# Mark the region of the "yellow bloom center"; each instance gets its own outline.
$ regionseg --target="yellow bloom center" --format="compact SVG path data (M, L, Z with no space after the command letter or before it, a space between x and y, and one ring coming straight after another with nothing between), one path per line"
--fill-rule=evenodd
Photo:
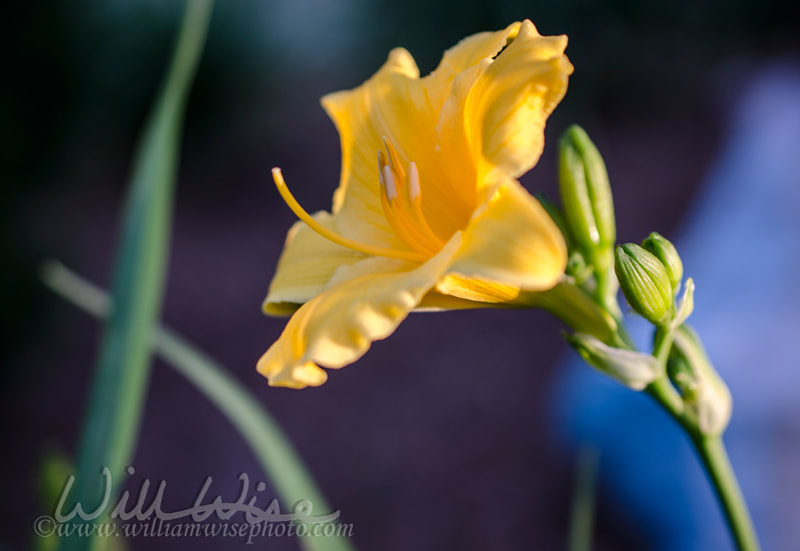
M385 216L395 232L412 250L402 250L371 245L347 238L321 225L302 207L289 190L279 168L272 168L273 179L281 196L295 215L317 233L332 242L365 254L412 261L425 261L440 250L446 241L434 232L426 221L422 208L422 196L420 184L419 170L414 162L410 162L407 171L391 141L384 137L383 141L386 148L386 156L382 151L378 151L378 177L380 184L381 200Z
M429 226L422 210L422 201L419 172L415 162L409 163L408 170L405 170L395 149L390 140L383 138L388 158L380 150L377 156L382 205L387 219L397 235L403 239L411 248L427 255L432 255L439 251L445 243Z

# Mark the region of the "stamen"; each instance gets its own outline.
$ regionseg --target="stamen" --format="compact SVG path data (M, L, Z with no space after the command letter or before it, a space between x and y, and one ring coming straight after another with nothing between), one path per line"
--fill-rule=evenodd
M421 192L419 180L419 172L415 163L410 163L407 174L397 151L390 140L384 137L383 141L386 148L387 157L380 151L378 152L379 178L381 185L381 199L386 217L393 229L409 246L422 252L435 254L444 245L444 241L427 224L421 206Z
M382 182L386 190L387 198L390 203L393 201L397 200L399 196L394 175L390 167L388 166L384 166L383 173L383 177Z
M362 243L344 237L324 227L309 215L296 200L289 190L279 168L273 168L272 173L274 182L281 196L296 216L318 234L332 242L359 252L371 255L418 262L426 260L429 256L416 251L408 251L385 248Z
M389 164L396 173L397 173L398 179L401 183L405 181L406 177L405 171L399 155L390 140L384 137L382 139L387 151L389 159Z
M412 214L426 238L433 243L435 250L440 249L445 243L430 227L427 222L421 207L421 192L418 169L415 163L411 162L409 166L407 187L410 205L413 210Z
M397 220L403 231L402 235L407 242L419 250L435 253L438 249L436 246L432 245L430 241L422 234L408 212L398 201L394 210Z
M419 233L403 218L403 208L400 196L397 189L394 173L389 165L385 165L381 171L379 171L381 185L381 199L384 212L390 224L397 234L408 244L412 247L427 253L436 253L435 249L424 246L420 247L421 241Z
M409 166L409 170L407 179L408 183L408 191L410 200L412 203L418 199L421 194L420 190L419 175L418 169L415 163L411 162Z

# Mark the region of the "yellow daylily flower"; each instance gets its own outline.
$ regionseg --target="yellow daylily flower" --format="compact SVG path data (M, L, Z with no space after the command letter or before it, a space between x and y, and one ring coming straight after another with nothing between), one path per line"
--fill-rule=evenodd
M293 314L281 336L259 360L257 368L273 385L297 388L321 385L328 377L321 367L338 368L358 360L374 341L389 336L410 311L521 304L525 295L552 288L563 274L568 256L563 236L541 205L516 180L535 165L543 150L545 121L565 93L572 67L565 55L566 36L542 37L527 19L501 31L474 34L447 51L435 71L422 79L411 55L405 49L393 49L383 67L360 87L326 96L321 102L339 130L343 155L340 187L334 192L332 213L307 214L293 198L279 169L272 170L279 192L300 219L290 230L263 308L268 315Z

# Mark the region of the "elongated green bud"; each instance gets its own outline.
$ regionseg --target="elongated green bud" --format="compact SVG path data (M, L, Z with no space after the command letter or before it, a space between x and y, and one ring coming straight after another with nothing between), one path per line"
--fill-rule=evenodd
M672 287L664 265L651 253L636 244L629 243L616 247L615 269L620 286L628 302L635 311L651 322L657 325L664 325L674 317L674 297Z
M580 333L565 337L569 344L592 366L626 386L635 390L641 390L658 378L663 375L664 368L658 360L651 355L609 346L592 336Z
M616 229L612 194L605 164L599 152L584 130L576 125L572 125L562 136L560 142L559 175L559 184L566 217L573 237L591 263L601 272L611 267L612 252L616 239Z
M679 390L688 412L694 419L701 433L709 436L722 434L727 426L732 412L732 398L729 390L710 362L697 334L688 325L682 325L676 330L674 344L670 354L668 365L668 375Z
M683 266L682 261L674 245L668 240L656 232L652 232L648 238L643 241L642 247L658 258L664 266L673 289L673 293L677 293L680 287L683 275Z

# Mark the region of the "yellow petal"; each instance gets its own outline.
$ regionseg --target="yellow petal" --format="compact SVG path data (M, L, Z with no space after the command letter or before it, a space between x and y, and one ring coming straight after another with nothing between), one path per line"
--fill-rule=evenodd
M440 291L438 288L443 282L449 280L452 276L447 275L443 280L438 283L436 288L430 290L423 298L415 310L418 312L438 312L442 311L497 307L506 305L491 303L493 302L472 300L449 294L446 290L449 285L445 285L445 290Z
M387 101L387 96L393 94L392 83L418 78L418 70L412 57L407 51L399 48L391 52L386 63L372 78L356 89L329 94L322 99L323 106L335 124L339 133L342 152L342 162L340 184L334 195L332 211L337 216L340 233L346 237L382 247L404 248L403 242L397 237L386 219L381 203L376 158L377 152L383 148L382 138L387 130L375 124L372 114L375 105Z
M448 272L463 277L501 286L491 291L502 297L514 292L513 288L531 291L548 289L553 286L564 272L567 258L567 249L561 232L541 205L517 181L509 180L501 186L486 207L479 211L464 232L461 248ZM449 294L455 294L451 288Z
M521 26L518 35L502 54L497 57L480 77L471 91L466 112L471 121L467 123L474 133L472 142L481 144L482 159L515 179L536 165L544 146L544 126L547 118L566 93L568 78L573 68L564 54L567 43L566 36L541 37L530 21L524 21Z
M478 65L460 74L453 83L453 96L444 107L439 129L441 142L448 145L454 155L473 158L477 164L478 186L491 185L505 176L517 178L536 164L543 150L545 120L565 94L572 67L564 54L567 43L566 36L542 37L531 22L526 20L519 27L516 37L494 60L485 59ZM494 172L501 172L496 178Z
M406 93L409 98L409 105L424 115L409 119L407 111L395 111L393 128L398 132L403 132L401 145L405 150L409 160L413 160L420 167L421 185L425 199L422 210L436 232L446 236L465 225L478 204L477 185L477 164L465 142L462 113L446 109L446 105L452 101L454 82L458 75L475 67L495 56L519 30L520 23L513 23L502 31L477 33L462 40L455 46L446 51L436 69L420 81L410 83ZM440 131L443 125L459 127L458 143L450 143L451 136ZM381 115L382 120L391 120L385 115ZM401 124L412 120L415 124Z
M380 246L402 247L384 217L381 205L376 160L377 151L384 149L383 138L388 138L394 146L403 165L413 162L418 166L423 199L422 208L434 231L446 238L465 225L476 205L475 176L470 160L446 155L438 147L436 130L442 105L450 93L452 77L420 79L412 57L405 49L394 49L386 63L371 79L353 90L334 93L323 98L323 105L339 131L343 156L340 186L334 197L333 213L343 218L340 227L344 235L351 238L368 239Z
M353 266L352 278L345 278L305 304L292 316L280 337L259 360L257 370L268 379L270 385L297 388L321 385L328 376L319 366L338 368L353 362L363 355L374 341L389 336L411 310L417 306L424 295L440 279L461 244L458 233L435 257L409 271L369 273L363 274L370 269L407 268L407 263L382 259L369 259L359 267Z
M299 220L290 230L274 276L269 288L268 294L263 304L263 312L272 315L286 315L295 311L298 307L323 291L339 268L361 261L366 255L336 244L322 237ZM319 212L314 215L314 219L325 227L335 231L335 221L329 213Z
M461 164L466 163L473 172L470 178L461 182L473 182L477 175L475 171L476 165L469 150L464 125L463 107L470 88L480 73L485 67L485 62L490 62L517 34L521 24L517 22L508 26L505 30L494 32L482 32L465 38L453 47L446 51L436 69L424 79L425 86L439 116L437 123L437 145L439 150L444 151L444 158L453 157L461 159ZM470 76L460 78L461 88L454 91L453 87L455 79L463 73Z
M446 51L439 65L432 75L437 75L446 71L454 73L460 73L478 64L486 58L492 59L511 39L515 38L519 31L521 23L515 22L502 31L477 33L463 39L457 44Z
M447 309L463 309L483 307L492 307L521 306L518 302L522 292L519 287L498 282L474 277L467 277L452 273L446 275L436 286L434 291L424 298L420 306L429 307L441 304ZM450 297L449 301L442 297Z

